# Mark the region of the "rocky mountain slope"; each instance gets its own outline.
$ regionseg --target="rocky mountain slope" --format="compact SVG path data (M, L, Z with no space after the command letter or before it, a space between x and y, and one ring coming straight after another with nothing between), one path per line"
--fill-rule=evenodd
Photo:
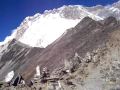
M119 69L120 71L119 51L120 33L119 6L119 2L112 5L105 6L85 7L76 5L74 6L64 6L58 9L51 10L49 11L45 11L44 14L37 14L32 17L27 17L11 36L6 39L5 41L1 43L0 48L0 81L5 82L14 82L19 75L21 75L27 85L31 83L29 82L34 79L36 72L36 66L38 69L38 73L40 67L40 76L45 67L49 72L49 77L47 83L42 84L40 81L39 86L44 90L120 90L120 77ZM52 79L56 79L55 83L48 81Z
M20 43L20 42L15 40L14 38L12 41L10 41L8 45L3 46L3 48L6 48L2 50L1 48L1 52L2 52L0 59L0 81L2 80L6 82L10 80L12 79L13 77L14 76L10 76L12 78L10 79L9 76L7 77L8 73L9 74L12 70L14 74L13 75L17 76L19 74L19 70L23 67L30 62L31 56L32 58L35 54L36 56L36 53L40 53L43 49L44 48L33 48L24 44Z
M19 59L19 56L16 55L11 57L9 54L8 57L7 57L3 55L4 57L5 58L11 58L13 59L12 63L13 63L15 59L19 64L8 64L4 65L1 69L2 73L0 77L3 77L3 74L11 70L15 70L15 74L14 77L18 75L16 74L19 73L23 77L27 84L28 83L30 79L31 81L35 74L35 70L36 66L38 66L42 69L45 67L49 69L50 76L51 78L53 77L62 78L59 82L61 86L55 86L64 90L116 90L120 88L119 83L120 78L119 77L120 73L119 72L120 68L119 67L119 44L120 22L113 17L109 17L102 21L96 21L88 17L85 17L81 22L77 24L74 28L68 29L66 33L61 36L61 37L41 51L41 49L37 49L38 51L32 49L28 49L24 47L23 50L22 54L18 54L24 59ZM49 90L51 87L52 89L50 90L56 90L58 89L53 89L51 84L49 83L46 88L49 88L44 90ZM21 48L19 52L19 47L14 53L18 52L20 53L22 49ZM69 73L62 74L64 73L61 72L68 70L69 70ZM14 50L16 45L15 45L13 50L11 47L10 51ZM22 65L21 63L20 65L19 60L23 60L21 61ZM26 54L23 53L25 52Z

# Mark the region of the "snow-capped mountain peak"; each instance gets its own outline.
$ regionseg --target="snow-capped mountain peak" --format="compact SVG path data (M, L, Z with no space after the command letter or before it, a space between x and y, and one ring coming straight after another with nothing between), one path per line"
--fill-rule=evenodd
M61 36L66 30L75 26L82 19L86 16L90 16L92 18L96 20L100 20L104 19L87 11L84 7L76 5L72 6L70 5L68 6L64 6L60 8L51 10L49 11L45 11L43 15L34 15L39 17L34 18L37 20L34 20L24 34L19 40L21 42L29 45L33 47L45 47L47 46Z
M24 20L17 29L15 29L11 36L7 37L4 42L0 42L0 45L4 45L3 44L8 42L8 41L13 39L14 38L23 43L33 47L45 47L52 43L54 41L58 38L68 29L73 27L77 25L77 23L81 21L84 17L88 16L95 20L102 20L107 17L110 16L114 16L120 18L118 17L120 14L120 10L118 6L118 3L108 6L104 6L106 7L100 5L100 6L89 7L85 7L80 5L70 5L61 7L57 9L50 10L46 10L43 14L40 14L38 13L33 16L26 17Z
M34 47L45 47L50 44L50 43L54 41L65 32L66 29L73 27L80 21L78 20L76 20L61 18L59 14L58 13L54 14L51 14L51 13L47 15L46 16L42 15L41 16L39 19L34 22L32 22L31 26L27 29L23 36L18 40L21 42L27 44Z

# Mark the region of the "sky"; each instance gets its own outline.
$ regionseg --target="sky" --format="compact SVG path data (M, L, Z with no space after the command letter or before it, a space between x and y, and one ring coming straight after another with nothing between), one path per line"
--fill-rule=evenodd
M64 5L79 5L90 6L94 6L99 4L100 5L106 5L111 4L118 1L119 0L0 0L0 41L3 41L4 40L6 36L10 35L13 30L19 26L21 22L26 18L24 17L31 16L32 16L37 13L42 13L46 10L55 9L53 8L58 8Z

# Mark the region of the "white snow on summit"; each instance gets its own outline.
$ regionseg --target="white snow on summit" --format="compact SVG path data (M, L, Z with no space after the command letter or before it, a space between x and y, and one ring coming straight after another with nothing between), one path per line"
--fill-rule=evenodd
M45 15L47 16L41 15L40 18L36 21L31 23L30 27L28 28L24 34L20 39L19 41L25 44L29 45L33 47L45 47L54 41L62 35L65 31L65 30L75 26L80 20L73 20L62 18L58 15L60 14L55 13L57 14L51 14Z
M0 42L0 46L5 44L14 38L15 38L17 31L18 30L13 30L11 36L7 36L4 41Z
M115 4L106 6L86 7L78 5L70 5L61 7L57 9L50 10L46 10L43 14L40 14L38 13L33 16L29 17L26 17L25 19L15 31L9 36L2 42L0 42L0 46L3 45L14 38L23 43L33 47L45 47L52 43L53 42L63 34L66 30L75 26L85 17L88 16L95 20L102 20L108 16L112 15L117 17L118 18L119 18L120 12L120 10L118 6L119 3Z
M42 15L35 15L36 17L34 21L31 21L31 23L29 23L29 27L23 35L19 40L21 42L30 46L35 47L45 47L52 43L54 41L62 35L66 30L75 26L76 26L79 21L80 23L80 20L86 16L90 16L92 18L96 20L102 20L104 19L87 11L86 9L81 6L76 5L72 6L70 5L68 6L64 6L61 8L55 9L52 11L53 10L48 11L44 11L46 12ZM72 18L72 14L76 12L79 12L76 14L82 14L82 16L80 16L76 19L74 19ZM66 16L70 14L68 13L71 12L71 17L70 19L63 17L62 16L63 12ZM70 11L69 9L70 7Z

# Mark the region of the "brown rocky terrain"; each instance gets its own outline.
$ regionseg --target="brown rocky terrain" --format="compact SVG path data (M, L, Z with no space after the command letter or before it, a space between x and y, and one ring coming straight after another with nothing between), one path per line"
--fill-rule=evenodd
M32 86L36 87L42 87L34 90L38 90L119 90L120 88L120 59L119 61L120 55L120 22L113 17L109 17L102 21L96 21L88 17L85 17L84 19L73 28L66 30L68 31L61 36L61 37L44 49L34 48L33 48L26 46L26 49L23 45L24 50L28 49L27 50L28 53L26 55L22 53L23 58L19 60L21 60L21 65L19 62L17 66L12 65L15 67L9 69L9 71L11 70L15 70L15 75L13 79L13 82L18 73L23 77L27 84L33 79L35 72L35 68L39 65L41 69L41 70L45 67L49 70L50 76L50 77L46 79L48 81L45 83L38 82ZM6 69L7 66L1 66L2 74L0 74L0 77L3 77L3 73L7 73L8 69L9 68ZM13 61L15 60L20 61L15 58L15 57L19 57L17 56L9 56L9 52L7 52L9 59L14 57ZM15 89L18 87L7 87L11 90L18 90L22 88ZM23 90L33 90L35 89L33 87L26 89L27 86L22 89ZM11 50L15 49L16 45L15 46L13 45ZM7 58L6 56L2 56L3 58ZM7 59L0 59L3 60L9 60ZM16 55L16 49L14 53ZM1 80L4 78L0 78ZM24 53L26 53L25 50ZM40 81L40 79L37 80ZM16 44L19 45L21 44ZM22 54L17 54L20 55ZM69 72L66 71L68 70Z

